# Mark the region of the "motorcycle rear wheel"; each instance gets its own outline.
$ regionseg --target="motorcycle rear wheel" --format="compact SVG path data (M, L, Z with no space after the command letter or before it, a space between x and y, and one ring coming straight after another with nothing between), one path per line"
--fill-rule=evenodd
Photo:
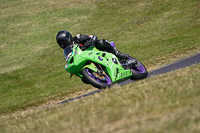
M143 79L148 77L148 72L146 68L141 62L136 59L132 57L129 57L129 59L133 59L137 61L138 65L138 68L137 66L135 67L130 67L131 73L132 71L132 77L131 78L132 80L136 80Z
M83 79L88 83L95 87L100 89L104 88L108 88L111 87L112 83L113 85L111 78L107 75L100 75L92 70L88 68L86 68L82 70Z

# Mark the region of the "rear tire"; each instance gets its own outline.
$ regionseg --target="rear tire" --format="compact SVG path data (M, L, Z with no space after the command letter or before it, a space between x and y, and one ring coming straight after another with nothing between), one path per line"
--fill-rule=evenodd
M112 85L112 81L108 75L104 75L100 77L101 76L96 75L98 74L92 70L88 68L86 68L82 70L82 74L85 81L95 87L100 89L105 88L107 88L111 86Z
M131 67L130 69L132 73L132 77L131 78L132 80L136 80L143 79L148 77L148 72L146 68L141 62L136 59L132 57L129 57L129 59L133 59L137 61L139 65L139 67Z

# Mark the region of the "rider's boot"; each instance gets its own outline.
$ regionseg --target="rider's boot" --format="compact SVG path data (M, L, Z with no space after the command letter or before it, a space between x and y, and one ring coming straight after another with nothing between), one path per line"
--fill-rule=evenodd
M121 59L125 59L125 60L129 58L129 54L125 54L117 50L116 47L112 46L109 41L108 41L104 39L101 39L97 41L96 46L98 49L102 50L106 50L106 51L111 53L115 55L117 57Z
M129 58L130 55L129 54L125 54L119 51L119 49L118 51L116 47L111 46L110 42L106 40L104 40L105 46L106 44L109 48L110 46L110 52L112 53L117 57L121 59L125 59L125 60Z
M114 50L113 54L117 56L116 57L123 59L125 59L125 60L129 58L131 56L128 54L123 53L116 49L116 47L112 47L114 48L113 52Z

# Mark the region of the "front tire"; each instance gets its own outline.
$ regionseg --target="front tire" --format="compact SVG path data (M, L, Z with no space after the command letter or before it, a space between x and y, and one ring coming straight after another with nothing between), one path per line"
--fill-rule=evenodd
M111 86L112 85L112 81L108 75L103 75L99 76L97 73L92 70L88 68L86 68L82 70L82 74L85 81L90 84L97 88L101 89L103 88L107 88Z

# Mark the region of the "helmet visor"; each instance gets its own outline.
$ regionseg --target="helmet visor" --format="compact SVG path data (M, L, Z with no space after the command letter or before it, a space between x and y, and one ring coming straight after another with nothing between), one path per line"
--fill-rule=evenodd
M60 44L64 46L65 44L66 46L67 42L66 40L62 40L61 42L60 40Z
M71 42L71 38L67 39L69 40L61 40L57 43L63 48L64 48L69 45L71 45L72 41Z

